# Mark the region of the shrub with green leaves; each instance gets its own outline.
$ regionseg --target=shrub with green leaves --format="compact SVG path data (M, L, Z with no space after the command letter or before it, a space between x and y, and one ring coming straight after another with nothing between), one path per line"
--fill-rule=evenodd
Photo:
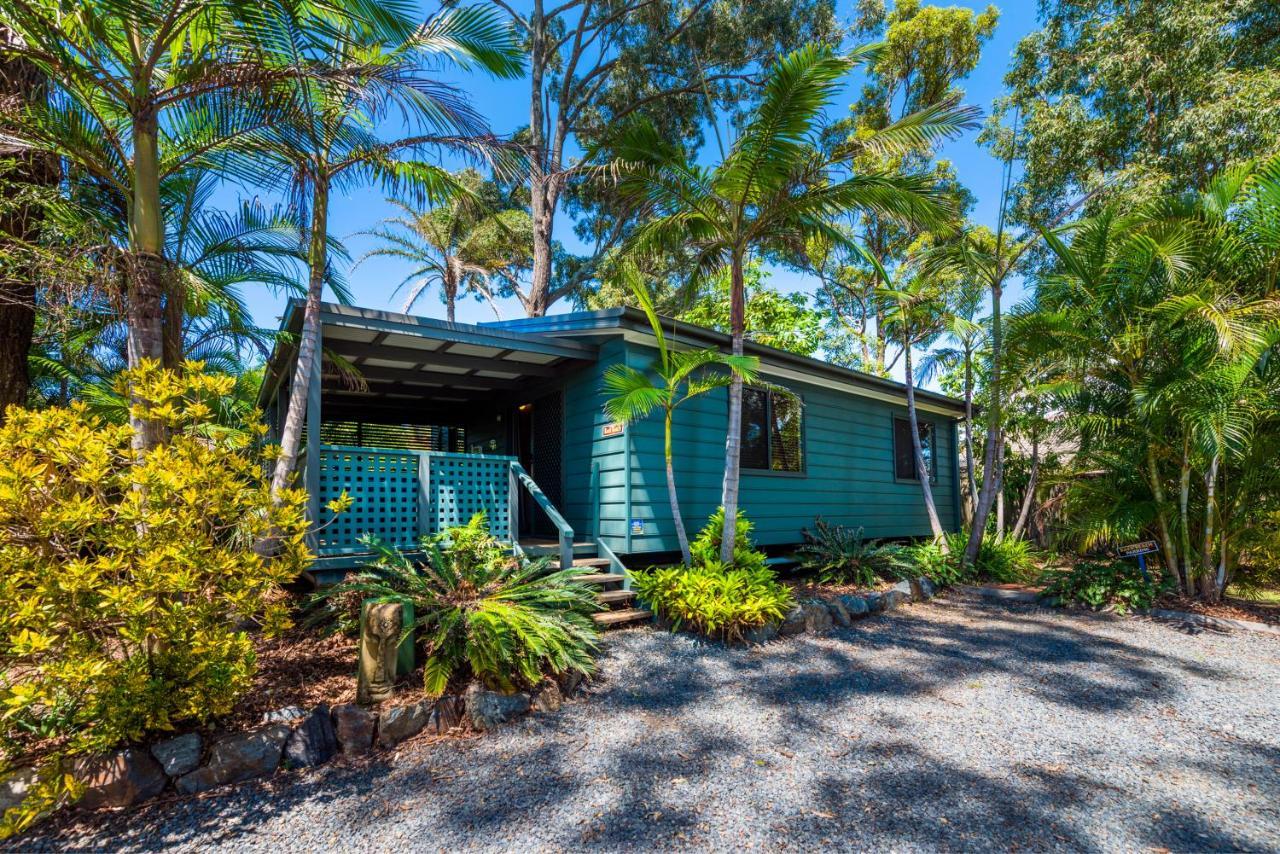
M1097 609L1113 606L1118 613L1152 607L1163 591L1161 584L1146 578L1137 566L1127 561L1080 562L1068 570L1047 573L1040 579L1045 586L1041 597L1055 599L1064 603L1077 603Z
M959 556L954 549L950 554L944 553L940 545L933 541L922 541L905 547L899 553L895 568L898 578L906 579L924 576L940 586L949 586L967 581L971 574L962 569Z
M576 671L589 676L600 639L591 615L600 609L595 589L576 580L581 569L552 569L549 558L534 560L511 554L491 535L485 513L478 513L466 524L422 541L425 563L417 565L403 553L372 539L365 540L378 556L367 568L320 594L319 605L328 607L343 628L356 628L359 603L365 600L411 602L415 616L414 627L425 652L424 687L427 696L441 696L452 682L472 676L494 689L508 691L534 686L546 676Z
M983 540L972 571L977 579L1001 583L1025 583L1033 580L1037 568L1034 551L1027 540L987 535ZM951 551L957 558L965 552L969 534L961 532L948 535L948 544Z
M271 457L259 447L260 431L208 429L219 401L233 390L233 377L201 374L202 366L191 362L180 376L149 363L131 373L135 415L163 423L168 441L139 456L131 447L131 428L103 420L81 405L35 411L10 408L0 433L0 709L0 776L17 767L34 766L40 779L21 806L8 811L0 825L0 836L9 835L74 795L79 787L66 771L74 758L227 714L252 683L255 667L254 643L242 626L256 622L268 634L287 626L290 607L282 586L295 579L308 563L304 492L287 488L275 502L261 474ZM280 547L270 558L257 554L252 546L272 533Z
M840 583L873 586L883 577L899 574L905 567L903 547L865 539L862 527L854 528L831 524L819 517L812 532L806 529L802 532L805 541L795 552L802 568L817 574L819 580L825 583Z
M755 549L750 538L752 525L739 510L737 518L734 566L726 566L718 560L724 520L722 507L710 519L691 546L693 566L659 567L631 573L633 588L640 598L667 620L674 630L687 629L710 637L732 642L742 640L746 631L782 620L794 603L790 590L779 582L776 575L766 564L766 556Z

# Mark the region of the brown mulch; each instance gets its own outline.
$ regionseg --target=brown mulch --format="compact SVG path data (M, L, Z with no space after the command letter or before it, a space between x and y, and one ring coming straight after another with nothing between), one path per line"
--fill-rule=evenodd
M1161 598L1157 604L1161 608L1194 613L1210 617L1258 622L1274 625L1280 625L1280 608L1233 598L1217 604L1208 604L1197 600L1179 596L1166 596Z
M882 581L875 587L869 587L851 584L818 583L810 579L782 579L781 583L790 588L793 595L796 599L814 598L829 599L844 595L864 596L868 593L886 590L893 586L892 582Z
M353 701L355 696L356 640L340 634L324 635L311 630L296 628L275 639L259 639L256 645L257 671L252 688L237 705L229 717L219 722L221 728L233 730L257 726L265 713L289 706L296 706L308 710L321 703L332 705Z

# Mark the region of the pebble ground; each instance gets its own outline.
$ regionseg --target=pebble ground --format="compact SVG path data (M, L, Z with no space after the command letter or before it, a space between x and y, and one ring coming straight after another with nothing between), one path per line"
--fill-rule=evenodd
M988 604L954 594L816 638L806 636L753 650L733 649L648 629L611 633L599 682L556 714L529 718L483 738L404 746L398 753L360 764L341 763L125 813L71 816L15 843L27 849L298 851L661 849L1073 850L1280 851L1280 640L1258 635L1214 633L1173 623Z

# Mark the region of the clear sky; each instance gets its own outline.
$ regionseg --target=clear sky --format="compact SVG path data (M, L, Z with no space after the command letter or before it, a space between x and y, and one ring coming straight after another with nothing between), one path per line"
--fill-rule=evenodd
M995 4L1001 9L1000 22L976 70L964 84L968 102L986 109L1001 92L1003 78L1017 41L1036 27L1035 4L1027 0ZM1002 165L975 142L975 130L943 147L940 155L953 160L960 178L976 197L973 219L995 228ZM475 73L458 80L497 134L508 133L528 123L528 89L526 80L496 81ZM333 199L330 217L332 232L344 240L354 259L360 258L374 243L360 234L392 213L379 189L367 188ZM392 293L410 269L401 262L376 257L347 272L355 304L371 308L401 311L405 293ZM245 288L244 295L258 325L272 328L277 327L286 296L272 294L264 288ZM793 271L775 270L772 283L783 290L813 292L814 279ZM489 306L469 299L458 305L457 320L471 322L494 319ZM420 299L412 313L443 318L444 308L434 291ZM569 218L562 213L556 221L556 236L571 248L577 245ZM832 107L833 116L843 115L862 84L856 75L849 80L846 97ZM501 302L505 317L521 316L520 305L513 299ZM852 14L852 0L837 0L837 16L847 20ZM960 5L984 10L986 2L937 3L941 5ZM1021 297L1016 284L1008 294L1011 304ZM552 312L571 310L571 304L564 302L553 307Z

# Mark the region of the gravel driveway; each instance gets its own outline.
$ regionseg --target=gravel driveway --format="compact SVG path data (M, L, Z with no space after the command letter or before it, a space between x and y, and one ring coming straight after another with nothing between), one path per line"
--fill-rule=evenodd
M738 848L1010 849L1130 850L1135 848L1280 850L1280 640L1263 636L1218 634L1149 621L983 604L956 594L819 638L804 637L758 650L733 650L655 631L636 630L611 634L600 683L557 714L527 719L491 737L413 746L368 765L336 765L120 815L90 816L20 841L22 847L296 851L417 849Z

